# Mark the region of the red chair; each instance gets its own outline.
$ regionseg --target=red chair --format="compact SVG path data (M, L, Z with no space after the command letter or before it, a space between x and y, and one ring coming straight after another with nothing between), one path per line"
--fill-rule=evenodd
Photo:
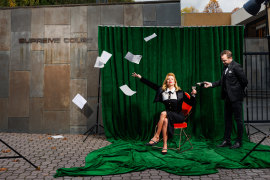
M191 143L189 139L191 138L186 134L185 129L186 127L187 129L187 123L185 122L183 123L175 123L174 125L174 129L180 129L180 134L176 134L174 135L179 135L179 144L178 148L167 148L170 149L178 150L179 152L181 151L181 147L188 141L191 147L192 148L187 149L183 151L182 152L193 149L192 143ZM182 113L183 113L185 117L185 120L186 122L191 113L192 108L193 107L187 104L188 103L183 102L182 107ZM183 134L186 138L184 142L182 142L182 138ZM189 94L185 92L186 96L190 99L190 95Z

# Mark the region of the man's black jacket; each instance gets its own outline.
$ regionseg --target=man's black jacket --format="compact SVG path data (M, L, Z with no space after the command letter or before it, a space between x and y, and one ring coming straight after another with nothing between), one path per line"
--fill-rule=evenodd
M222 75L220 80L215 82L212 82L212 87L221 86L222 90L221 91L221 95L222 99L225 99L227 95L231 102L239 101L243 101L244 96L245 98L245 93L244 91L247 86L248 82L248 81L243 71L243 69L241 66L241 65L234 61L232 61L229 65L229 66L224 66ZM225 74L226 68L228 67L228 69L226 75Z

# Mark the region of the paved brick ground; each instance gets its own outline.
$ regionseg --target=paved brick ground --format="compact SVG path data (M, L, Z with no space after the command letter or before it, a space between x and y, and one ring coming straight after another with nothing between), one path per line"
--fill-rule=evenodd
M0 172L0 179L53 179L53 176L58 168L65 167L84 166L84 157L90 152L110 144L104 136L89 136L86 142L83 143L84 136L80 135L64 135L65 139L49 139L50 135L42 134L9 133L0 133L0 138L6 142L27 158L32 161L35 165L40 166L41 170L39 171L35 170L29 163L22 159L17 159L17 162L14 162L14 159L0 159L0 168L6 168L8 169ZM73 177L56 178L59 179L89 179L102 180L139 179L181 179L185 180L192 179L210 180L219 179L226 179L224 180L234 179L257 180L270 179L270 169L219 169L219 173L210 175L198 176L179 176L161 171L152 169L150 169L140 172L136 172L118 175L104 176ZM9 149L0 142L0 156L9 156L16 155L12 152L4 153L1 151ZM252 142L257 142L262 139L263 135L259 134L252 135ZM270 145L270 139L268 138L262 143L266 145Z

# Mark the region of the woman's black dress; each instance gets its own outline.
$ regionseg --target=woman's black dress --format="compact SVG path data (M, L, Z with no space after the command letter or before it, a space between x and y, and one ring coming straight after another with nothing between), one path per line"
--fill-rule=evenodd
M154 101L155 102L160 102L164 104L165 106L166 111L168 120L168 129L167 127L168 138L170 138L173 136L174 132L174 128L173 124L176 123L181 123L185 121L185 117L183 113L181 112L182 110L182 105L183 101L192 106L195 104L195 99L192 95L190 98L190 99L185 95L184 91L181 90L175 91L177 99L164 99L162 95L164 92L162 89L162 87L157 85L142 77L141 79L141 83L142 82L150 87L155 90L156 90L156 95Z
M173 100L175 99L171 100L167 100L163 101L163 103L165 106L166 111L168 120L168 126L167 130L168 134L168 138L172 137L174 133L174 128L173 124L176 123L183 123L185 121L185 117L182 112L179 112L179 107L176 105L178 105L177 100Z

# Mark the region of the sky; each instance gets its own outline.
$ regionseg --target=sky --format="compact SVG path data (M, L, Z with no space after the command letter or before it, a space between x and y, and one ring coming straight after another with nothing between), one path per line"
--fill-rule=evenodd
M248 0L218 0L220 7L221 8L223 12L230 12L235 8L237 7L242 8L243 6ZM201 12L205 9L203 8L208 4L209 0L181 0L181 9L192 6L199 10L199 12Z

